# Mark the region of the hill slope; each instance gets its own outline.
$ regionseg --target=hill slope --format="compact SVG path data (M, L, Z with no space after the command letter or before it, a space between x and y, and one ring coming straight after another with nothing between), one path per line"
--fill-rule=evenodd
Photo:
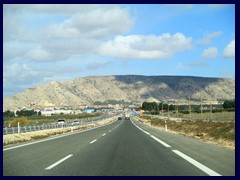
M25 107L29 107L30 104L40 108L51 106L59 107L60 106L71 106L76 107L79 105L90 105L97 101L102 101L113 100L129 102L140 102L148 100L152 101L172 99L186 99L191 98L198 99L202 96L203 99L213 100L216 99L231 99L235 98L235 81L231 79L219 78L194 77L188 76L151 76L129 75L120 75L118 76L90 76L62 82L52 82L38 86L34 88L30 88L23 92L11 97L4 99L4 110L21 108Z

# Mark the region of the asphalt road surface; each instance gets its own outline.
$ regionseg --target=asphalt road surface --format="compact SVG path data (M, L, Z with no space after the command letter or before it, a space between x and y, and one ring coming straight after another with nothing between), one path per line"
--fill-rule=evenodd
M164 131L161 131L145 125L134 120L120 120L104 126L82 132L74 132L70 134L55 138L46 139L42 141L28 143L17 145L3 149L3 175L6 176L150 176L235 176L235 151L220 147L216 145L205 143L196 139L181 136Z

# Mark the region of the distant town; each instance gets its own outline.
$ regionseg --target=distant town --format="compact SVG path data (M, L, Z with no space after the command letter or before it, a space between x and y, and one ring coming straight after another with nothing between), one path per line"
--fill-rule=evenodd
M17 109L4 111L4 115L6 112L11 113L11 116L18 116L20 111L31 111L36 115L46 116L61 115L76 115L80 114L85 113L104 112L103 113L114 111L120 111L126 109L128 109L141 110L144 102L138 102L119 104L107 104L106 102L102 104L98 103L91 105L78 105L77 107L67 106L56 107L52 106L42 107L43 108L37 107L35 103L29 103L29 107L20 107ZM224 101L195 101L179 100L172 99L168 100L162 101L164 103L160 103L160 105L155 102L154 103L158 104L155 106L160 106L156 109L159 109L159 113L164 112L168 110L166 106L169 105L171 111L175 109L177 108L175 107L184 107L184 109L187 109L189 105L196 107L202 106L201 108L206 110L211 108L210 107L211 105L213 109L220 108L222 108Z

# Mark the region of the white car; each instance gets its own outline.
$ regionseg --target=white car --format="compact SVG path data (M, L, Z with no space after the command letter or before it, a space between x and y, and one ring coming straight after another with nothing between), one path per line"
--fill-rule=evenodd
M80 123L79 120L75 120L72 122L72 126L77 125L81 124Z
M57 121L57 125L61 125L62 126L66 124L66 123L64 119L60 119Z

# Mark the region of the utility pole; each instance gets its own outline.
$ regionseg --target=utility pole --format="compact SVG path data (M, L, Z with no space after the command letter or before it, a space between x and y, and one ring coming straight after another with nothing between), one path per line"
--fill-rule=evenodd
M162 107L161 108L161 116L163 116L163 101L161 100ZM159 110L160 108L160 102L159 104Z

